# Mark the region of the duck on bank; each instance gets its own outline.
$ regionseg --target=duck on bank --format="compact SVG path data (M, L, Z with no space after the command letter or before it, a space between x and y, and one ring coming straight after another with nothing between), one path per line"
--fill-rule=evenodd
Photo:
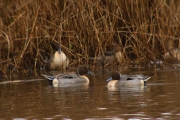
M47 68L51 70L58 69L65 69L63 70L67 69L68 65L69 65L70 61L69 59L61 49L61 46L58 44L56 44L51 41L51 43L50 41L52 47L55 51L55 53L50 55L48 58L47 56L41 57L43 56L42 54L40 55L43 62L44 63L45 63Z
M170 59L170 60L174 59L178 61L180 61L180 49L176 48L173 48L171 49L167 52L164 54L164 58L166 59Z

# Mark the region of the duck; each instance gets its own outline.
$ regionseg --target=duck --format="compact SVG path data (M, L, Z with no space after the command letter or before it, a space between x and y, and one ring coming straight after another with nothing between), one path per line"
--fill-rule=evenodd
M114 55L114 51L115 53L114 49L112 50L104 51L100 51L99 55L95 56L94 53L94 51L92 50L89 57L89 63L92 64L96 64L100 66L98 67L102 67L104 69L105 66L109 65L113 65L115 60Z
M110 79L107 79L108 82L107 87L109 88L113 87L111 88L116 88L126 86L124 87L133 86L138 86L145 85L146 82L150 79L153 74L154 76L154 73L149 76L145 76L141 74L133 75L121 75L119 71L114 71L116 72L113 72L109 78Z
M165 58L163 59L165 59L174 60L172 59L179 61L180 61L180 49L176 48L172 48L167 52L165 53L163 57Z
M123 54L121 48L121 46L116 44L115 46L114 44L114 48L115 54L114 52L114 57L117 63L118 68L119 70L119 66L123 64L124 55Z
M43 63L45 63L47 68L50 70L61 69L65 70L69 66L70 60L61 49L61 46L58 44L56 44L51 41L50 40L51 45L54 50L56 50L55 53L50 55L50 57L42 57L42 54L40 54L41 60L42 58Z
M78 83L89 83L89 79L86 75L85 77L86 74L94 75L94 73L92 73L92 72L88 70L88 68L83 65L79 65L77 68L77 73L62 74L54 75L50 75L40 74L44 77L50 81L51 81L53 86L56 86L68 84L73 84L71 85Z

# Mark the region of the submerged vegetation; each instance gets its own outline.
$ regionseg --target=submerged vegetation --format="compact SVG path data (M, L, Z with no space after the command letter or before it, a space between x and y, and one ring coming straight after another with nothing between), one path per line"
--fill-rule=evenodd
M180 30L179 26L180 22L180 1L174 0L148 0L144 1L140 0L57 0L50 0L46 1L40 0L18 0L14 1L6 0L1 0L0 5L1 10L0 17L0 73L7 77L7 73L18 73L20 72L25 73L29 70L37 71L43 64L40 58L40 53L50 54L54 52L50 45L50 40L61 44L62 49L69 57L71 62L69 66L74 66L80 63L88 63L89 57L91 56L95 57L101 55L106 51L111 51L115 44L119 44L123 53L126 63L131 63L132 61L143 62L148 62L155 59L163 59L163 54L173 47L178 48L179 47L179 36Z

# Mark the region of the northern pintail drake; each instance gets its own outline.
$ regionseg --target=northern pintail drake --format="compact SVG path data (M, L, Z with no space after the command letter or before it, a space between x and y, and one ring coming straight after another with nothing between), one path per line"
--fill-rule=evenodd
M44 60L41 54L41 58L46 65L48 69L52 70L53 69L66 69L68 66L70 62L70 61L69 59L61 49L60 45L58 44L55 45L52 41L50 42L53 49L56 50L55 53L50 55L50 57L45 57Z
M107 85L108 89L109 87L113 87L116 88L126 86L124 87L129 86L136 86L145 85L146 81L149 80L154 73L153 74L149 76L145 76L141 74L133 75L121 75L120 72L116 71L117 72L113 72L111 76L107 81L109 81Z
M64 74L52 75L54 76L42 74L40 74L49 80L52 81L53 86L58 86L64 84L68 84L83 83L89 83L89 80L87 76L84 75L89 74L94 75L92 72L87 69L88 68L82 65L79 65L77 69L77 73Z

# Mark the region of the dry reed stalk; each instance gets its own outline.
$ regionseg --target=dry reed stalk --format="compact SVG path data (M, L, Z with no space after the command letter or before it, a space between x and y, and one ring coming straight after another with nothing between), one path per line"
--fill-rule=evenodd
M39 55L39 52L44 52L49 54L54 52L49 44L51 40L61 44L62 49L70 58L71 62L70 66L76 66L77 64L88 63L89 61L89 56L97 57L104 54L104 51L111 50L114 43L118 44L121 46L123 54L127 62L134 61L142 62L143 61L148 62L153 59L163 59L162 55L170 48L177 46L175 42L179 40L179 15L180 11L179 6L180 2L175 0L144 1L138 0L134 1L130 0L116 0L102 1L88 0L84 1L74 0L48 1L43 1L39 0L35 1L30 0L26 1L19 0L15 1L11 1L2 0L0 4L2 7L0 21L0 30L4 32L0 34L0 64L5 64L12 67L11 72L24 73L28 73L25 71L33 69L35 72L41 63ZM9 67L5 68L1 66L1 70L6 69L3 73L4 74L9 71ZM167 44L169 41L172 45ZM3 63L2 61L7 61Z

